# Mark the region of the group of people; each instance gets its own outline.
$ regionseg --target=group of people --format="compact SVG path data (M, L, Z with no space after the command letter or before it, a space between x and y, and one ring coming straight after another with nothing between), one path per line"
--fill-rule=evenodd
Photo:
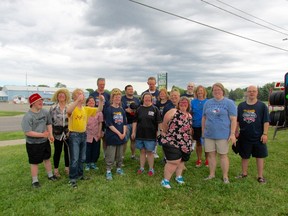
M242 159L242 173L236 178L246 178L248 174L248 163L251 156L256 157L259 184L267 182L263 175L264 165L264 158L268 156L267 145L267 136L269 125L269 114L267 106L257 99L257 87L251 85L247 89L246 101L239 104L238 109L233 101L225 97L225 89L221 83L215 83L212 87L213 98L207 99L206 89L200 85L196 87L192 82L188 83L187 92L183 95L176 89L172 89L169 95L166 89L157 90L155 77L149 77L147 83L149 88L141 94L140 99L133 95L134 90L132 85L127 85L123 97L121 90L117 88L112 89L111 94L105 92L105 79L100 77L97 81L97 89L85 100L83 91L79 89L74 90L72 94L73 103L70 103L70 93L65 89L58 89L51 100L57 102L48 110L43 109L43 99L37 92L29 97L30 109L23 118L22 127L26 137L26 147L31 170L32 187L36 188L40 187L38 176L38 164L44 162L49 181L55 181L62 176L58 167L63 147L64 149L65 174L69 176L69 183L72 188L77 188L77 181L89 179L84 175L84 170L98 169L97 164L100 153L100 144L102 143L106 167L106 180L113 180L112 168L116 165L116 174L124 176L123 161L128 142L130 139L131 159L137 159L135 152L139 148L140 154L138 174L145 174L146 160L148 164L148 175L153 176L155 172L154 167L154 158L158 156L157 151L157 145L162 147L165 162L164 177L160 184L166 188L171 188L170 178L175 174L175 181L179 184L184 184L183 171L192 151L196 148L197 159L195 163L196 168L202 166L202 152L205 148L205 165L209 167L209 175L205 180L214 180L217 163L217 155L219 155L222 174L222 179L225 184L229 183L229 160L228 155L230 142L236 147L236 139L239 152ZM50 162L51 153L50 141L54 143L54 173Z

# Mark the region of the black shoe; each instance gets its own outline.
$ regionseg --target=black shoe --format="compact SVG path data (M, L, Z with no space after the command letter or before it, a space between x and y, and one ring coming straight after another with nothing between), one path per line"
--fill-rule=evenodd
M90 180L90 178L86 176L82 176L78 179L81 180Z
M48 177L48 180L52 181L56 181L57 179L58 178L54 175L50 177Z
M38 181L33 183L32 182L32 187L35 188L40 188L41 187L39 182Z
M73 181L71 181L73 182L69 181L69 184L71 187L76 189L77 187L77 183Z

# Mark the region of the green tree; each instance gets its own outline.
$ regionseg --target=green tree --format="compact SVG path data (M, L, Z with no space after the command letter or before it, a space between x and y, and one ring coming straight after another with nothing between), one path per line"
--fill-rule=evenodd
M90 88L86 89L89 93L90 95L93 91L94 93L94 90Z
M56 88L66 88L67 86L66 85L61 83L62 82L57 82L55 85Z

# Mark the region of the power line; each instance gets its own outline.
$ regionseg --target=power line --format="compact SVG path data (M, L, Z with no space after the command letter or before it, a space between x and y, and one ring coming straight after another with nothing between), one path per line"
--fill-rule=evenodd
M279 33L288 36L288 34L284 32L282 32L270 27L259 23L249 19L237 14L223 8L213 4L204 0L201 0L201 1L218 9L226 12L238 17L250 22L260 26L268 29Z
M265 20L255 16L244 11L235 7L224 2L219 0L214 0L217 1L227 6L232 8L245 14L261 21L273 26L283 30L288 31L288 30L280 26L274 24Z
M223 32L240 38L254 42L260 44L277 49L287 52L288 52L288 50L286 49L285 49L259 41L243 36L217 28L210 25L193 20L176 14L160 9L149 5L132 0L127 0L129 1L154 10L159 11L163 13L168 14L172 16L192 22L196 23L197 24Z

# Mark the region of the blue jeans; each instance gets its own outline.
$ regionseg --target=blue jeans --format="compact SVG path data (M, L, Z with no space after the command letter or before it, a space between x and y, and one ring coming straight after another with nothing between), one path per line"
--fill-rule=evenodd
M88 143L87 141L86 150L86 163L96 163L98 160L100 153L100 138L97 142L93 137L93 139L92 143Z
M77 179L82 177L83 175L83 163L85 162L86 156L86 134L85 132L81 133L75 132L70 132L69 141L70 161L70 167L69 178L71 182L76 182Z

